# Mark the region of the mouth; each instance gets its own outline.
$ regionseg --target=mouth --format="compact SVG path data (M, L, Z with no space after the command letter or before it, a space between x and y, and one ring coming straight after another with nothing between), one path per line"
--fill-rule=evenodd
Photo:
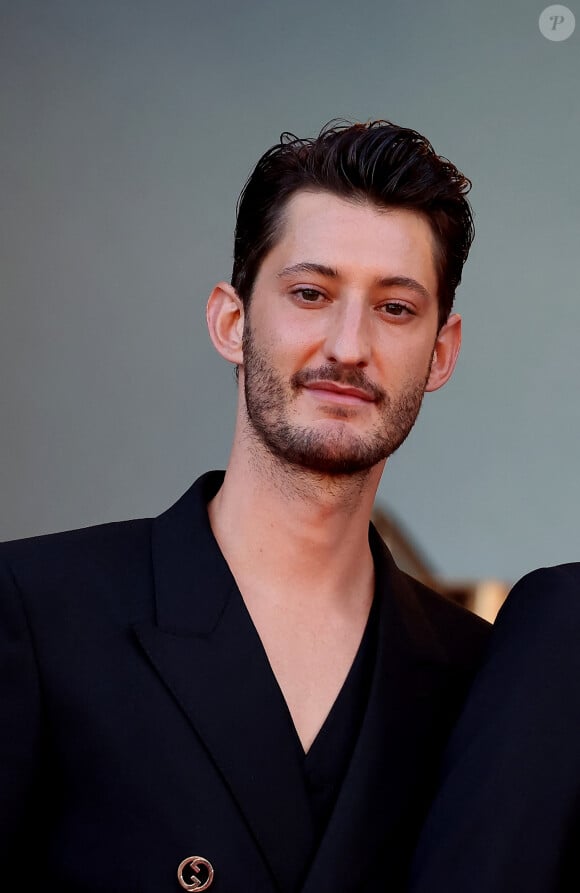
M321 380L319 381L314 381L304 385L305 390L309 391L313 396L326 402L347 404L352 405L359 405L375 402L375 397L367 391L358 388L340 385L336 382Z

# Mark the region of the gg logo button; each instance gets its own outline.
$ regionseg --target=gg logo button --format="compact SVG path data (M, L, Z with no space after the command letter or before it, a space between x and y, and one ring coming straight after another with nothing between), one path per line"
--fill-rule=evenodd
M209 888L213 881L214 873L213 867L209 861L203 857L199 856L185 858L178 866L177 875L180 886L187 891L195 891L199 893Z

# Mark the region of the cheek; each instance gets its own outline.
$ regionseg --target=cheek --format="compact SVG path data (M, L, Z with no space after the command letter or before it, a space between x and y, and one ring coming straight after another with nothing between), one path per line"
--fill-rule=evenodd
M285 319L276 326L271 326L265 334L264 343L273 360L278 363L282 362L301 367L317 349L320 339L313 330L312 326L306 328L303 323L299 324L291 320Z
M429 342L412 345L402 341L384 348L380 362L380 375L383 379L388 390L397 389L397 383L400 390L404 390L407 386L425 382L429 375L433 357L433 344Z

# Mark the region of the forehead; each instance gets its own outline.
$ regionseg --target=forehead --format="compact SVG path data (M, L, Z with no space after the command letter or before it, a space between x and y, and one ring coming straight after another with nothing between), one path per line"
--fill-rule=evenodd
M278 236L274 246L262 263L271 271L302 262L312 262L332 267L346 276L367 274L373 278L397 275L417 278L431 294L436 295L437 285L435 258L435 242L430 224L422 214L412 210L397 208L379 208L370 202L345 199L329 193L300 191L291 197L282 214Z

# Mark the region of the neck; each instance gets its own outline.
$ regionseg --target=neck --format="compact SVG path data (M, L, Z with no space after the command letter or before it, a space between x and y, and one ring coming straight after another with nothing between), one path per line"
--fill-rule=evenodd
M210 524L235 577L258 576L260 588L293 598L293 593L314 594L320 606L330 602L346 602L362 592L368 597L372 584L373 568L368 539L368 526L375 496L384 463L354 475L327 475L292 466L275 457L254 439L244 437L235 439L223 486L209 505Z

